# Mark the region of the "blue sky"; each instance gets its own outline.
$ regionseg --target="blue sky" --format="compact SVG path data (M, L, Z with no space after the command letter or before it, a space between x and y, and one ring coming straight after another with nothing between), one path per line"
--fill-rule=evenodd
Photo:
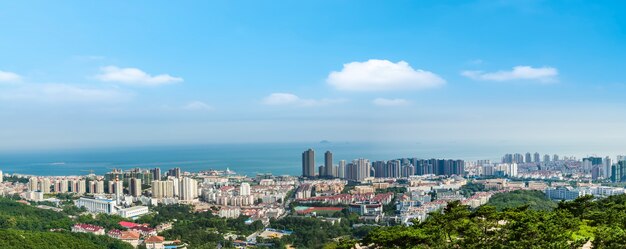
M492 144L518 144L522 146L575 145L583 149L626 146L625 92L626 18L620 13L626 6L617 1L232 1L13 1L0 3L0 151L130 145L262 142L342 141Z

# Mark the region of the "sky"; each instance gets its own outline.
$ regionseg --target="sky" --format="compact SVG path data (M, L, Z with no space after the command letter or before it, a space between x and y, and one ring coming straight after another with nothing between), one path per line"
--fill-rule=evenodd
M590 151L611 148L617 151L626 146L626 16L620 15L626 4L618 1L339 1L4 1L0 6L0 152L68 148L223 143L311 142L323 140L392 143L396 142L483 145L519 145L530 149L534 146L567 146Z

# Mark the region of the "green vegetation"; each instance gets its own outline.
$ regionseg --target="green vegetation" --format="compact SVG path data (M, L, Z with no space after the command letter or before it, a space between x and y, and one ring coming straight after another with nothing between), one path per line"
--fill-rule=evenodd
M244 224L248 217L242 216L236 219L227 219L216 216L209 212L194 212L191 206L185 205L160 205L153 209L155 214L143 216L136 222L147 223L155 226L161 223L174 221L172 230L163 231L162 235L169 239L177 239L189 244L189 248L214 248L219 242L224 246L229 246L231 242L223 238L223 234L230 233L246 236L260 230L264 227L261 221L256 221L249 225Z
M28 178L24 178L15 176L3 176L3 180L4 182L19 183L28 183L29 181L29 179Z
M105 236L98 236L82 233L58 232L48 232L28 231L9 229L0 230L0 248L45 248L74 249L96 249L100 248L119 249L129 249L133 248L130 244Z
M14 229L34 231L47 231L50 229L56 229L60 228L64 229L68 229L75 223L65 215L60 213L49 210L44 210L16 202L8 199L0 198L0 229Z
M279 245L289 244L297 248L323 248L326 246L335 246L327 248L345 248L341 245L347 245L346 241L354 241L353 238L362 238L375 228L375 226L367 226L353 227L353 225L359 223L358 214L350 213L346 208L340 212L333 213L333 218L341 218L341 222L333 224L321 219L305 217L286 217L280 220L272 220L270 226L271 228L294 231L292 235L283 237L280 244L272 248L283 248ZM340 241L338 244L336 240Z
M0 198L0 248L132 248L132 245L104 236L98 236L87 234L73 233L67 232L76 221L70 219L66 213L40 209L35 207L16 202L10 199ZM61 232L50 232L50 230L58 230Z
M473 195L477 192L485 191L485 187L484 184L480 183L472 182L468 182L467 184L462 186L459 190L462 195L466 197L469 197Z
M450 202L442 213L437 212L433 213L423 222L407 227L399 226L379 228L371 232L363 239L362 243L367 244L372 243L383 248L539 248L579 248L590 240L594 248L626 248L626 195L618 195L595 201L592 196L585 196L569 202L560 202L553 210L539 209L531 209L529 204L513 208L508 208L498 211L496 206L485 205L473 210L456 202Z
M505 209L516 208L527 205L529 206L529 209L536 210L543 210L548 211L553 209L557 207L557 203L549 199L544 193L540 191L521 190L517 190L512 192L498 193L493 195L487 204L496 207L497 211L501 211Z

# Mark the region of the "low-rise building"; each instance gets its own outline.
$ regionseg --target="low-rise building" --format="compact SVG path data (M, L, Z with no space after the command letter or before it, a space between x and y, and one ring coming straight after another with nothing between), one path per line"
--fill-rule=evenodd
M158 236L151 236L144 240L145 245L147 249L163 249L165 248L164 243L164 237Z
M117 213L121 216L125 218L134 218L132 219L138 218L138 217L149 213L149 210L147 206L134 206L136 207L132 207L118 210Z
M82 197L75 201L75 205L80 208L81 207L85 207L89 212L94 213L117 214L117 209L115 201L110 199L100 198L86 197Z
M105 231L103 227L98 226L89 224L85 224L79 223L80 224L75 224L71 229L72 232L87 233L91 233L97 235L105 235Z
M383 213L383 205L379 203L371 202L356 202L349 205L349 210L352 212L358 213L360 215L378 215Z

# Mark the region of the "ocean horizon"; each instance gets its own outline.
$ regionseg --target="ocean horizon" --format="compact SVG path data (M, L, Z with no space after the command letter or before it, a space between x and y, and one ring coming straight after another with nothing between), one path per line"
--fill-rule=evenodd
M47 176L78 175L88 174L92 169L95 174L103 174L114 169L149 168L157 167L165 170L179 166L184 171L195 172L205 170L224 170L228 168L239 174L251 176L261 173L271 173L275 175L301 175L301 153L310 147L316 151L316 164L323 165L323 153L328 150L332 151L335 165L341 160L349 161L359 158L365 158L372 161L405 158L443 158L469 160L487 159L497 161L504 153L527 152L513 147L501 146L468 146L464 144L455 144L385 143L319 142L317 143L267 143L155 146L107 148L70 149L29 152L0 153L0 169L5 173L12 173ZM538 152L552 154L554 152Z

